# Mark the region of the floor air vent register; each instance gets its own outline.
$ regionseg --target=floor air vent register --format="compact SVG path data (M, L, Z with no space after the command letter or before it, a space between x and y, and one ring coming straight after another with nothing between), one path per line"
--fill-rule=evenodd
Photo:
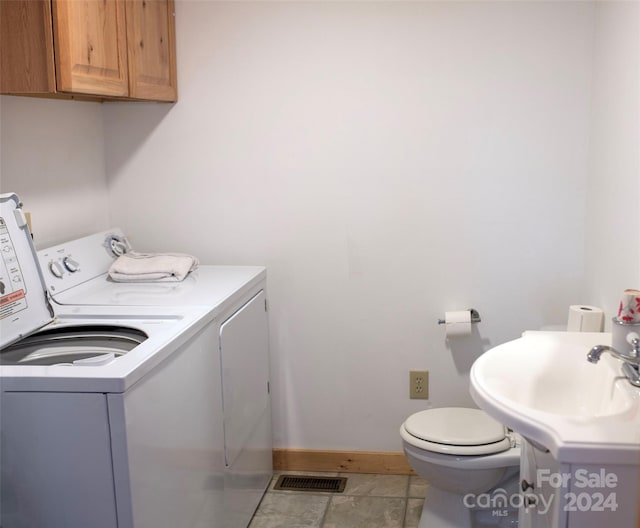
M274 487L275 490L295 491L326 492L341 493L344 491L347 479L343 477L324 477L310 476L288 475L281 475L278 479Z

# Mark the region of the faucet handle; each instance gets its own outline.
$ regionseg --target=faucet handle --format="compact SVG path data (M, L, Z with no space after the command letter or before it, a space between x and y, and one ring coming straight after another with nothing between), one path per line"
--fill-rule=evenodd
M640 354L640 336L635 332L629 332L626 337L626 340L632 347L631 355L634 357L638 357Z

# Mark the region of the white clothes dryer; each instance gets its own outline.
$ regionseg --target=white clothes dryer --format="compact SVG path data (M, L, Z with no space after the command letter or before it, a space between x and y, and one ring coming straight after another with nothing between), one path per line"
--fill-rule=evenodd
M131 307L146 309L157 306L182 308L190 306L201 306L207 310L206 319L217 339L216 358L220 365L220 375L217 381L222 404L223 453L221 459L224 467L222 508L226 528L246 528L272 476L272 443L269 374L269 347L265 267L255 266L224 266L202 265L180 282L128 283L109 280L108 270L116 257L131 248L121 229L114 228L107 231L42 250L38 255L50 296L57 305Z

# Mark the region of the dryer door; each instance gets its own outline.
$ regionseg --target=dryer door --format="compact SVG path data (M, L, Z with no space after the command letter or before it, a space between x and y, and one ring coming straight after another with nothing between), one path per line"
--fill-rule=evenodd
M269 377L269 358L267 317L264 291L263 289L222 324L220 332L220 347L222 371L223 405L225 449L225 464L230 467L246 445L266 412L270 414Z

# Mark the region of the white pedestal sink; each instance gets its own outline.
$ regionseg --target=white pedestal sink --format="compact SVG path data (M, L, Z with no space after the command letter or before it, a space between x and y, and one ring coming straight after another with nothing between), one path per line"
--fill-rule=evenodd
M624 528L636 528L640 479L640 389L631 385L621 372L621 362L605 354L598 364L588 363L586 356L591 347L598 344L610 344L611 334L558 332L525 332L522 337L489 350L476 361L471 370L471 393L476 403L490 415L522 435L527 442L555 462L540 468L530 461L520 469L528 471L523 486L531 485L525 494L531 500L543 501L542 488L555 496L553 519L521 515L522 526L567 527L589 527L614 526ZM607 486L602 478L596 480L595 474L610 475ZM600 508L597 502L609 498L608 506ZM549 475L559 486L550 486ZM535 505L520 510L535 509Z

